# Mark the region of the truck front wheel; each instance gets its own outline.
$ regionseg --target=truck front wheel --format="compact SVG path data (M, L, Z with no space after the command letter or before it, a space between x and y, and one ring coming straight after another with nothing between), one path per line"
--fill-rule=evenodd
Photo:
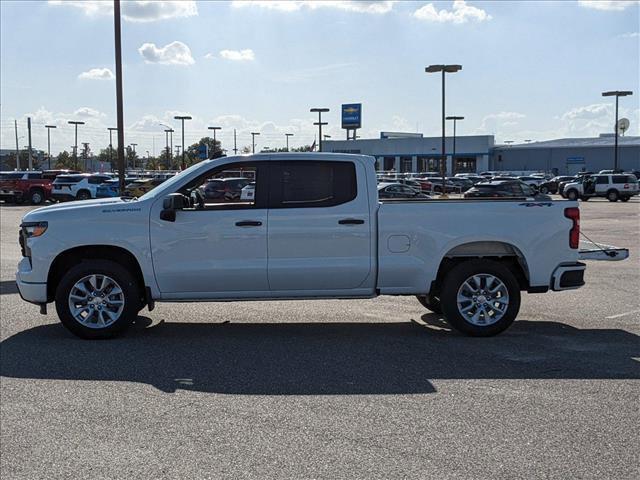
M420 295L416 296L417 300L427 309L433 312L438 314L442 314L442 309L440 300L438 297L428 294L426 295Z
M491 336L502 332L512 324L518 314L520 306L520 291L518 283L513 273L503 264L489 260L476 259L464 262L453 268L446 276L442 285L440 298L444 315L448 323L457 330L470 336Z
M55 301L57 314L64 326L77 336L87 339L100 339L113 337L125 330L136 318L140 305L139 289L134 276L119 264L111 261L103 260L87 260L73 267L63 276L57 287Z
M38 189L34 189L29 193L30 203L33 205L40 205L44 200L44 193L42 190Z

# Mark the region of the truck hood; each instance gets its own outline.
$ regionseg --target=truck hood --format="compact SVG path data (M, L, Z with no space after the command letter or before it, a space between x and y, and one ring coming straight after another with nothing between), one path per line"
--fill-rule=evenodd
M54 216L67 216L71 215L75 217L84 217L91 218L97 209L102 209L106 206L127 205L139 205L138 200L125 200L119 198L110 198L76 201L54 204L36 209L26 214L23 218L23 222L42 221Z

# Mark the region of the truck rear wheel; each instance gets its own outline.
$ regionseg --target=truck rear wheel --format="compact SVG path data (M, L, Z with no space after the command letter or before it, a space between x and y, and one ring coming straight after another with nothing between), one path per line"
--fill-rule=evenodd
M420 295L416 296L417 300L427 309L435 313L440 314L442 313L441 303L439 298L429 294L425 295Z
M89 260L72 267L61 279L56 290L55 301L57 314L64 326L77 336L86 339L101 339L114 337L125 330L136 318L140 305L139 289L134 276L119 264L108 260Z
M489 260L476 259L464 262L453 268L446 276L442 285L441 296L442 309L447 322L455 329L468 335L485 337L499 334L511 325L519 312L520 304L520 291L518 283L513 273L503 264Z
M578 192L574 189L572 189L566 192L566 198L570 200L574 201L578 199Z
M611 202L617 202L619 197L619 195L617 191L615 190L609 190L611 191L607 192L607 199Z

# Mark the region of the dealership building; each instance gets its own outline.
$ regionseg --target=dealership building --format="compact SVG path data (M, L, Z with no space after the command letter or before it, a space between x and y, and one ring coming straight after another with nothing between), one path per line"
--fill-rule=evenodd
M614 168L614 137L611 133L592 138L567 138L545 141L506 145L495 145L493 135L457 136L455 140L455 154L453 137L446 137L446 165L448 174L452 173L452 168L455 162L455 173L471 172L476 173L489 170L508 171L541 171L559 174L574 174L580 171L597 171ZM440 171L442 137L425 137L421 134L411 133L382 132L378 139L334 140L324 140L323 151L328 152L353 153L370 155L376 158L376 168L380 171L411 172ZM636 136L619 137L618 164L622 170L640 170L640 137Z

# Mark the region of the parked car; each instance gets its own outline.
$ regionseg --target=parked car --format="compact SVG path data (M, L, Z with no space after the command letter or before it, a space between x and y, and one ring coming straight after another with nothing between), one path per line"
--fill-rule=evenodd
M541 183L538 188L539 192L543 194L554 194L558 193L559 187L560 182L568 182L573 180L577 177L571 176L557 176L549 180Z
M0 198L8 202L21 203L28 200L32 205L39 205L51 197L52 185L52 180L49 178L43 178L42 172L36 171L19 171L15 172L0 172Z
M450 182L459 187L458 193L462 193L466 191L474 185L474 182L470 179L466 177L448 177L446 182Z
M123 196L132 197L139 197L150 191L156 187L164 182L166 180L159 178L148 178L146 179L139 179L135 180L127 185L124 190Z
M406 185L420 192L424 190L427 190L423 187L423 183L417 180L411 179L401 179L396 183L402 183L400 184ZM431 183L432 182L424 181L425 185L430 185Z
M99 185L96 191L96 198L107 198L116 197L120 196L119 182L119 178L112 178ZM129 185L137 179L134 178L125 178L125 187Z
M515 178L525 183L531 187L536 189L536 191L538 190L540 185L546 181L547 180L543 177L525 176L520 176Z
M227 178L215 178L209 179L202 189L205 199L231 201L236 201L241 199L241 193L243 188L252 183L251 179L244 177L229 177Z
M462 189L462 186L456 182L454 182L449 178L445 178L445 193L460 193ZM433 180L433 186L432 188L434 193L442 193L443 188L442 181L442 177L438 178L434 178Z
M401 183L382 183L378 185L378 194L379 198L394 199L400 198L409 199L416 199L420 198L425 199L429 199L428 195L421 193L421 190L412 187Z
M291 154L260 156L234 156L202 161L134 201L126 198L97 200L88 204L54 205L30 211L22 218L20 237L22 255L15 279L22 299L39 305L43 315L52 301L62 324L77 336L92 339L113 337L126 329L145 306L153 310L156 301L210 301L341 298L362 299L391 294L428 297L427 308L441 309L450 326L474 337L495 335L510 327L519 313L521 291L534 293L574 289L583 286L585 266L579 248L579 210L575 202L546 202L544 209L525 201L446 201L396 202L378 197L372 156L306 153L291 161ZM257 187L266 193L246 207L240 204L209 206L199 201L201 184L223 171L249 166L257 171ZM544 226L544 235L531 232L537 226Z
M598 174L590 176L584 176L566 185L563 192L564 196L570 200L576 200L579 198L584 201L594 197L606 197L611 203L620 200L624 202L628 201L631 197L639 194L639 185L638 180L634 175L626 174Z
M536 192L527 184L519 180L494 180L480 183L475 185L464 194L464 198L485 198L536 197ZM547 196L538 196L539 199L551 199Z
M112 178L112 175L102 174L65 174L57 176L52 185L52 192L51 197L59 201L76 200L84 200L97 198L97 190L99 185Z

